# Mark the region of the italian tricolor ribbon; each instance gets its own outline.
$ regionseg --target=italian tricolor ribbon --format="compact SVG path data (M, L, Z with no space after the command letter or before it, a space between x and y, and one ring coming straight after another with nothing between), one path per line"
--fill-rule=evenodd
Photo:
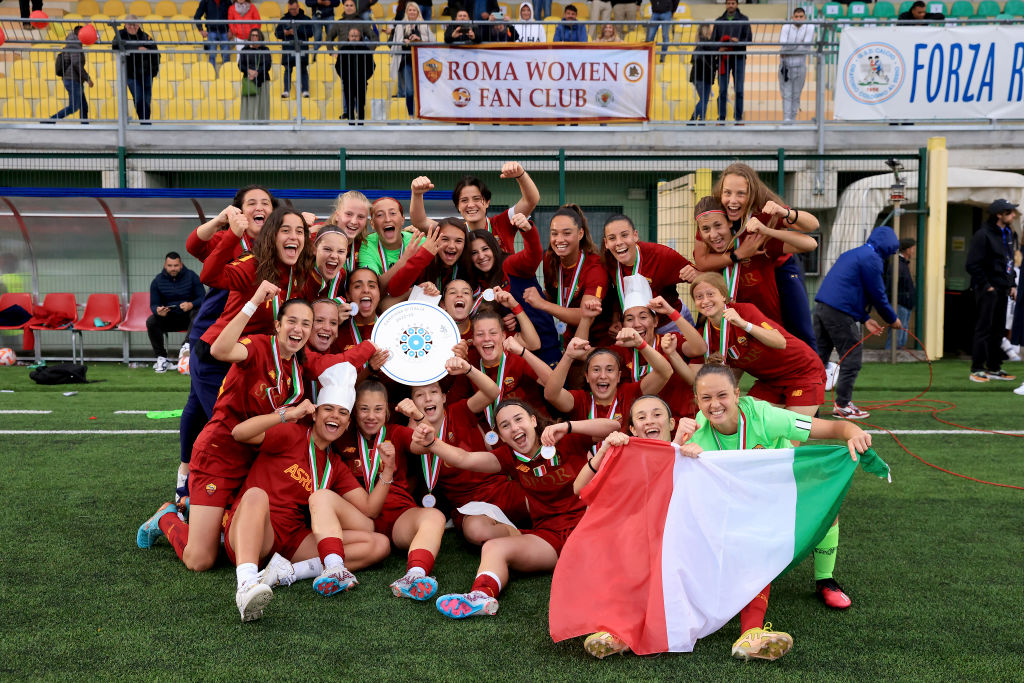
M746 424L745 415L739 409L738 426L739 445L734 449L726 449L722 444L720 438L720 433L712 426L711 428L718 450L745 450L747 446Z
M624 284L621 264L616 263L616 281L617 293L620 305L620 310L624 312ZM635 245L636 254L635 263L631 275L635 276L640 273L641 257L639 247Z
M728 321L723 315L720 322L720 328L719 351L722 355L724 360L726 356L728 347ZM705 357L709 357L711 353L710 334L711 323L709 318L705 323L703 332L703 336L707 349L705 353Z
M372 493L380 467L381 460L378 450L379 445L383 442L386 436L386 426L380 430L375 439L373 446L371 448L361 432L357 432L357 440L366 488L368 493Z
M501 402L503 397L504 380L507 356L502 352L497 375L498 395L495 401L490 403L485 406L485 415L489 426L493 429L495 428L495 415L497 407ZM481 371L487 376L487 372L481 359L480 366Z
M314 491L327 488L327 484L330 479L332 468L329 456L330 450L330 444L325 450L326 463L322 478L318 479L317 471L318 471L316 451L312 435L312 427L307 431L308 444L308 448L311 470L311 474Z
M421 454L421 464L428 493L431 493L438 480L440 471L440 460L439 456L428 453ZM446 432L446 414L440 426L437 438L443 439Z
M273 389L268 387L265 392L273 409L295 403L302 395L303 389L297 356L293 355L291 359L291 368L292 392L291 396L281 403L276 403L273 396ZM274 361L276 376L276 387L278 398L282 397L285 392L285 387L282 360L278 350L277 339L275 335L271 340L271 354Z

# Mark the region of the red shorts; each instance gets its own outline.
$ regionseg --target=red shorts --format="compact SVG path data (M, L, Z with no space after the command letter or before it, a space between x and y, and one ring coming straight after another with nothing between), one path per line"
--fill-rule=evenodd
M189 468L189 491L192 504L219 507L226 507L244 482L255 456L255 451L247 446L243 451L227 450L223 453L216 449L196 448L193 452Z
M545 520L532 528L522 530L523 535L534 535L548 543L559 555L566 541L578 523L582 518L583 512L569 516L556 517Z
M306 538L312 533L304 519L298 518L292 515L275 514L271 512L270 518L274 539L270 554L278 553L290 561ZM223 524L225 550L232 564L236 564L235 552L230 543L229 529L234 516L234 509L225 512Z
M402 514L408 510L416 508L417 504L410 494L402 488L393 488L387 496L380 515L374 521L374 530L378 533L385 534L390 540L392 536L394 525Z
M748 396L769 402L777 405L790 406L819 406L824 402L825 396L824 381L818 381L807 379L798 379L791 382L769 382L758 379L747 393Z
M502 510L513 524L518 528L528 527L532 524L524 490L518 482L506 480L481 489L470 499L452 507L456 508L469 502L478 501L493 504ZM457 529L461 529L465 515L453 509L452 519Z

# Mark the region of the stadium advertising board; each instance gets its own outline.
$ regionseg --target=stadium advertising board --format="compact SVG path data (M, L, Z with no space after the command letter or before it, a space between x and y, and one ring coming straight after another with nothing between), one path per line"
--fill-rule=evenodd
M596 45L565 43L544 46L496 44L491 46L429 47L414 46L416 111L419 118L439 121L540 123L563 122L629 122L646 121L649 115L653 54L651 43L609 48Z
M1024 118L1024 26L979 25L974 26L870 27L849 27L841 33L834 115L838 119L855 120L902 119L989 119Z

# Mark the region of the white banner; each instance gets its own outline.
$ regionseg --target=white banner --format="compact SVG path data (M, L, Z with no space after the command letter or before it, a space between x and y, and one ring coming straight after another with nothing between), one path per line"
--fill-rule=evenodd
M538 123L567 122L644 121L648 119L653 65L652 44L648 43L611 48L579 43L561 43L542 46L535 44L503 44L449 47L412 47L417 117L425 119L451 121Z
M849 120L910 119L1024 119L1024 27L1003 25L955 27L848 27L841 33L835 101L835 118Z

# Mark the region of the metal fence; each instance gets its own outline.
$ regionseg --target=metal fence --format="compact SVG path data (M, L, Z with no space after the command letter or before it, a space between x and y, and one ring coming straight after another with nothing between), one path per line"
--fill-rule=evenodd
M242 42L210 42L201 35L202 24L181 19L139 20L140 28L156 42L161 60L157 78L128 84L129 60L139 64L149 55L137 49L114 49L117 22L104 23L92 18L100 40L84 49L85 64L94 85L83 88L90 122L128 126L223 125L244 122L316 129L346 123L342 86L336 67L339 58L355 53L346 43L333 40L341 23L313 22L318 38L299 48L293 41L274 39L275 29L288 23L264 20L258 24L267 40L257 45L270 60L270 75L257 97L243 95L243 73L237 61ZM0 120L10 122L43 122L69 104L69 93L55 71L55 59L69 31L86 20L51 20L45 38L30 31L12 30L0 52L10 53L5 78L0 79ZM607 23L628 42L656 41L650 119L646 126L675 126L691 122L699 97L690 77L694 55L719 54L698 45L699 22L683 20L660 23L647 21L584 23L592 41ZM781 124L783 113L780 91L780 31L785 22L752 21L753 42L744 45L743 121ZM388 41L396 22L378 21L361 24L373 50L374 71L366 86L365 123L376 125L409 125L417 121L399 92L401 45ZM830 121L839 32L849 21L815 21L814 40L806 46L807 73L795 124L822 125ZM705 126L736 121L737 96L734 78L724 99L719 99L720 77L709 92ZM439 45L450 22L426 22ZM557 21L534 23L552 40ZM308 64L308 89L299 81L302 64ZM502 25L478 23L481 32ZM264 106L251 106L250 101L264 98ZM80 111L64 121L83 120ZM150 120L139 121L140 112Z

